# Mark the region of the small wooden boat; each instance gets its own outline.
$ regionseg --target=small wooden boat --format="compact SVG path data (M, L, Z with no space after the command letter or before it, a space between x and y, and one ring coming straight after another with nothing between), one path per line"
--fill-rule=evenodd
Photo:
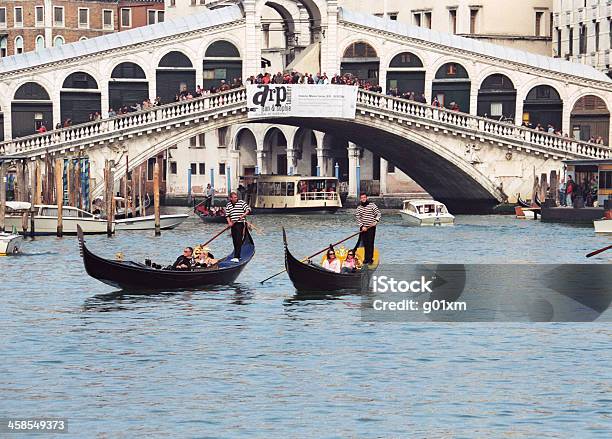
M454 225L455 217L451 214L443 203L433 200L404 200L403 207L400 212L405 224L412 226L445 226Z
M517 203L520 207L525 208L530 208L532 207L530 203L528 203L522 199L520 194L518 194L517 197Z
M18 254L21 250L21 246L23 242L23 238L21 235L14 233L10 233L0 232L0 256L4 256Z
M186 271L158 268L137 262L105 259L94 254L86 247L82 230L78 227L78 241L86 272L92 277L106 284L135 293L148 291L192 289L201 288L216 285L227 285L233 283L255 254L255 248L251 236L247 233L242 249L240 261L235 263L230 261L233 257L233 253L220 260L217 267L209 269L197 269Z
M288 249L286 234L283 227L283 237L285 249L285 264L288 275L294 286L297 291L306 292L326 292L349 291L369 291L369 284L371 277L378 266L378 256L376 251L374 264L367 266L360 270L352 273L336 273L325 269L309 261L303 262L295 258ZM357 255L363 255L364 248L357 249Z
M149 215L147 216L139 216L132 218L133 217L115 220L117 231L126 230L155 230L155 215ZM174 229L184 222L190 215L185 214L176 214L172 215L160 215L160 229L165 230Z
M194 211L203 222L208 223L225 223L226 221L225 208L218 208L218 210L209 210L206 206L206 200L195 206Z

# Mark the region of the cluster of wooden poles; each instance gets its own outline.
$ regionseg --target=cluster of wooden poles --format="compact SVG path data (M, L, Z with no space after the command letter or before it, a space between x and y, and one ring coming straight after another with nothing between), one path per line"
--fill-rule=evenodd
M88 204L82 192L84 175L82 171L79 157L68 158L66 170L66 192L64 192L64 158L57 158L53 161L47 154L43 160L16 159L4 160L0 159L0 232L5 232L6 205L7 197L5 180L11 167L15 168L15 180L14 201L29 202L31 206L30 210L22 212L22 224L23 234L27 235L29 218L31 237L35 236L35 205L57 205L57 237L63 236L63 214L64 200L67 199L68 205L93 212L94 204L90 198ZM131 183L132 200L137 191L140 203L138 207L130 200L128 188L128 172L123 180L123 192L125 199L125 214L130 210L134 218L137 214L137 207L141 216L146 215L143 195L146 193L145 180L145 170L140 167L137 178L132 174ZM104 202L107 221L107 235L112 236L115 216L114 175L114 161L106 159L104 171ZM153 186L154 198L155 228L155 236L160 235L160 181L161 175L158 162L154 166ZM126 156L126 170L129 170L129 162ZM28 174L31 181L28 186Z

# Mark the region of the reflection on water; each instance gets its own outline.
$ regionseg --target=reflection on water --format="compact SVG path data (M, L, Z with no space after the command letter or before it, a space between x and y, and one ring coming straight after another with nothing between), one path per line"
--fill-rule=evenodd
M262 285L258 282L284 267L280 222L287 228L289 244L296 256L308 255L355 231L353 216L341 214L323 217L255 217L255 221L266 234L256 235L257 255L234 285L202 291L182 291L142 297L115 291L85 275L75 238L42 237L24 244L25 257L0 259L2 337L0 341L0 414L22 416L62 416L70 419L70 437L139 437L145 435L175 437L238 436L345 437L501 437L511 430L514 437L567 437L567 431L581 432L580 437L609 437L611 371L607 362L611 332L609 323L558 324L462 323L370 323L361 321L361 296L334 294L325 298L297 295L284 274ZM591 231L501 217L458 217L456 227L436 229L406 228L397 217L385 216L376 236L384 263L585 263L584 255L608 243ZM178 229L156 238L147 233L123 233L109 239L102 236L86 237L92 250L108 258L123 250L126 259L172 262L185 245L200 243L220 229L219 225L204 225L192 217ZM213 253L224 254L232 246L227 236L212 243ZM588 262L609 263L612 256L604 253ZM542 317L547 312L543 305L535 310Z

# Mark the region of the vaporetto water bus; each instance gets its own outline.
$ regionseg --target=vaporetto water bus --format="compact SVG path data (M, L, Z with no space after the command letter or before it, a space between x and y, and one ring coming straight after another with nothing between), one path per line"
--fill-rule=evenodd
M340 197L338 179L334 177L309 177L296 175L292 176L280 175L262 175L255 178L256 187L255 198L252 206L254 213L333 213L343 206Z

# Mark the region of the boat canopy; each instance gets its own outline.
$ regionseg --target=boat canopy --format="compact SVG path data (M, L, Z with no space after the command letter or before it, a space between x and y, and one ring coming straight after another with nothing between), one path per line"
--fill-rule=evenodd
M6 207L10 208L9 209L17 211L18 210L30 210L31 206L31 203L27 202L13 201L7 201L6 203Z

